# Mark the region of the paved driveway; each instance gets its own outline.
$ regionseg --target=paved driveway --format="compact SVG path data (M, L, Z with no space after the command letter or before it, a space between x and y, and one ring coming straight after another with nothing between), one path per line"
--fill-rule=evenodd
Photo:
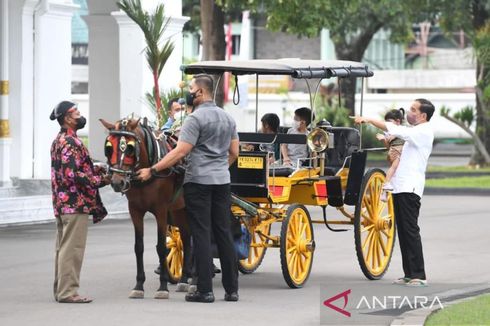
M152 218L147 218L145 243L146 295L145 300L129 300L127 296L135 281L135 259L133 253L133 232L130 220L108 220L99 225L90 227L88 243L82 274L82 284L81 293L94 297L96 301L87 305L56 304L52 297L54 233L55 224L0 228L0 325L165 325L319 325L320 286L331 280L342 282L357 282L363 287L375 287L379 282L388 283L402 275L400 254L397 244L389 270L382 281L372 282L365 279L357 263L352 232L332 233L322 225L315 225L317 248L312 272L309 281L303 289L295 290L289 289L283 280L280 268L278 250L269 250L262 266L254 274L240 277L240 303L222 302L223 292L218 276L215 280L215 293L218 300L213 304L193 304L184 302L184 294L172 292L170 300L153 300L152 296L158 285L157 277L153 272L157 259L155 250L156 238L155 224ZM490 282L490 254L488 197L425 196L423 200L422 207L421 225L428 278L432 282L469 283ZM392 317L387 316L380 319L380 323L389 324ZM320 218L320 210L313 209L312 214ZM337 215L334 210L328 209L331 216Z

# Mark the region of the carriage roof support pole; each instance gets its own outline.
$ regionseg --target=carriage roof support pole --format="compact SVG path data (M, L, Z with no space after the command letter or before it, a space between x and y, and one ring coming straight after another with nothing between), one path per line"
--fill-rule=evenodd
M259 80L259 76L260 75L256 74L256 95L255 102L256 100L255 118L255 132L258 132L258 94Z
M216 83L216 85L214 91L213 101L216 103L216 100L217 90L219 86L221 79L223 75L223 74L224 73L220 74L218 79Z
M361 94L360 111L360 116L363 116L363 104L364 86L364 82L365 78L363 76L361 79ZM361 151L362 147L362 133L363 127L362 129L362 124L360 124L360 143L359 148Z

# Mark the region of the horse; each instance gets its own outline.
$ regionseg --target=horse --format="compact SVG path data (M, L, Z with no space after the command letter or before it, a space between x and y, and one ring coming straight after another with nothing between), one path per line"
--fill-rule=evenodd
M136 265L137 269L136 284L128 298L144 298L144 289L143 285L146 280L143 263L144 242L143 244L144 228L143 218L146 212L150 212L155 216L157 223L157 234L158 238L156 248L159 260L160 279L160 286L155 294L154 299L169 299L169 293L167 283L169 279L167 264L167 252L166 243L169 211L172 218L172 224L178 227L182 241L184 257L182 275L176 290L186 291L187 280L191 277L191 271L190 234L186 219L184 199L180 190L183 177L174 168L167 170L145 182L138 181L135 176L139 169L149 167L164 156L171 149L165 135L161 134L156 135L146 122L140 123L140 119L125 118L113 124L99 118L103 126L108 130L109 134L105 142L105 152L111 176L111 185L114 191L124 193L128 200L128 206L135 233L134 251L136 256Z

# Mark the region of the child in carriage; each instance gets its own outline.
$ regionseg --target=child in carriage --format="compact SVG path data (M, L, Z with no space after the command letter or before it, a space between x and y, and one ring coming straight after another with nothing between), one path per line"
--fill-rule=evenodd
M393 187L391 183L391 180L396 171L399 164L400 158L404 143L404 140L390 135L387 133L383 134L377 134L376 137L378 140L383 141L385 145L388 149L387 159L390 164L390 168L388 170L386 174L386 180L383 186L383 190L381 198L382 202L387 200L387 192L393 191ZM399 110L394 109L387 112L384 117L384 121L395 123L393 124L401 125L403 121L404 117L404 108L397 109Z

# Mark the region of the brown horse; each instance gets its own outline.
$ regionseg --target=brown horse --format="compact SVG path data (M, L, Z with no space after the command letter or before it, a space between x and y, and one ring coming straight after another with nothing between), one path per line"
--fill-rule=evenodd
M150 212L156 217L158 238L156 248L159 259L160 279L160 286L154 297L158 299L167 299L169 295L167 284L168 279L166 237L167 233L167 218L170 211L173 224L179 228L184 250L184 258L181 282L186 284L191 272L190 235L186 221L183 197L178 189L183 177L173 170L168 170L146 182L141 182L133 178L140 168L150 167L168 151L164 135L156 140L151 128L135 119L123 119L113 124L101 119L101 123L110 131L105 143L105 154L108 161L109 171L112 175L111 182L113 189L126 195L135 233L135 242L134 249L136 257L137 267L136 285L130 294L129 298L143 298L145 277L143 262L144 242L143 244L144 228L143 218L146 212ZM163 140L163 146L158 146L158 140Z

